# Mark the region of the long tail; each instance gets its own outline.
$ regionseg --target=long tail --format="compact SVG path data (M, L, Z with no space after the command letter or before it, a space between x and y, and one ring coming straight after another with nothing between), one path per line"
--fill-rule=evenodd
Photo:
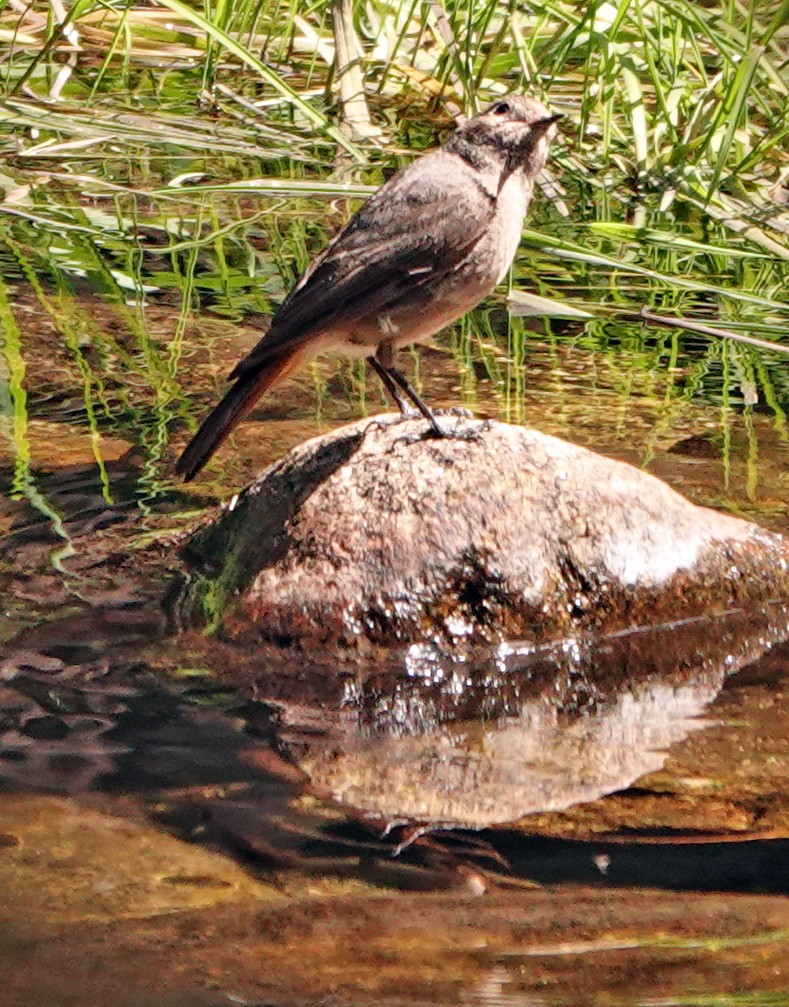
M207 417L181 455L176 465L176 472L183 476L185 481L189 481L197 475L217 449L232 431L237 424L267 390L284 379L301 364L305 357L303 347L275 356L264 365L240 376L215 408Z

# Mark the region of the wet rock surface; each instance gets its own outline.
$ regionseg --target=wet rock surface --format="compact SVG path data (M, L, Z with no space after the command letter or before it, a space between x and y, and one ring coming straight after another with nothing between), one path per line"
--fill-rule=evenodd
M424 421L395 422L388 417L358 422L306 443L269 468L188 541L183 553L190 575L173 608L180 623L220 625L227 635L246 642L397 645L422 641L441 646L508 640L544 640L591 631L605 632L716 612L789 594L789 543L779 535L739 519L696 506L647 473L535 431L503 424L448 420L460 436L439 440L424 437Z

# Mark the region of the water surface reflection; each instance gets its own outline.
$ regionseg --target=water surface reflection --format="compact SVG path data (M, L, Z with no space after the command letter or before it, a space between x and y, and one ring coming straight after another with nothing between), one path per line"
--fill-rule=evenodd
M305 771L313 787L343 804L385 822L401 821L478 828L514 821L535 812L557 811L630 786L637 778L663 767L669 748L706 724L701 714L717 695L726 677L787 636L787 607L777 604L757 614L739 612L598 639L565 641L541 648L502 646L492 655L453 662L419 647L408 653L404 665L336 677L328 668L304 666L297 676L258 681L256 691L276 712L278 745Z
M182 833L211 819L226 839L295 863L321 835L328 857L339 814L374 828L361 843L385 851L380 836L395 825L425 829L481 829L592 802L661 769L680 743L715 721L705 714L729 675L754 662L789 634L788 607L777 603L755 613L737 612L599 639L565 641L541 648L503 646L490 653L453 661L420 648L363 668L295 656L238 655L219 643L207 644L202 657L223 672L184 668L174 677L141 660L141 643L162 630L156 614L133 608L105 613L100 625L81 615L62 622L61 631L82 646L64 647L50 623L42 636L33 631L6 652L0 696L0 776L8 787L80 794L95 791L155 798L158 815ZM718 774L740 778L740 791L749 791L735 730L718 753ZM164 667L193 652L178 639L155 646ZM302 794L320 798L305 819ZM696 828L705 829L704 798L696 809ZM356 843L352 830L340 840Z

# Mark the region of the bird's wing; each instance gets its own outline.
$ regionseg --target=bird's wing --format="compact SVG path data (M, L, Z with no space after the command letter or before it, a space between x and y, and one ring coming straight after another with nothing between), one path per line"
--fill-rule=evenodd
M230 377L234 379L264 364L271 357L305 341L322 330L340 328L381 313L425 283L432 283L457 268L469 255L490 226L495 210L495 197L480 184L472 168L459 158L442 150L424 156L393 177L360 209L350 222L312 264L275 315L270 330L249 355L238 364Z

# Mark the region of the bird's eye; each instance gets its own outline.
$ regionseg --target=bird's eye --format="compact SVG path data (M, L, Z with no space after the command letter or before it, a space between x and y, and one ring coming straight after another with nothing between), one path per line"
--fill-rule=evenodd
M506 115L511 111L511 107L509 103L505 101L502 101L493 106L491 110L493 114L498 115Z

